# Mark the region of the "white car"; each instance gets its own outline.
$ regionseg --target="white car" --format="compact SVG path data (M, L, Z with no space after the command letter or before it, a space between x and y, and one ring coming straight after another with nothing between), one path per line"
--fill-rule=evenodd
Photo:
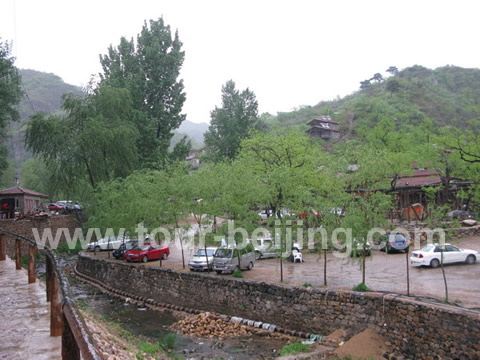
M279 245L274 243L272 238L257 238L255 243L254 241L255 246L256 258L257 260L261 258L267 258L276 257L280 255L279 250L280 246Z
M410 260L410 264L417 266L430 266L433 268L440 266L443 252L443 263L446 264L464 262L468 264L473 264L480 258L480 254L476 250L462 249L450 244L446 244L442 245L438 244L430 244L419 250L413 251Z
M208 247L206 250L207 256L205 256L205 249L203 248L198 249L197 251L190 260L188 264L190 271L201 271L208 270L208 268L213 269L213 256L217 248L215 247ZM208 265L206 264L208 259Z
M92 242L87 245L87 250L92 251L109 250L116 249L120 248L118 247L125 242L129 241L129 237L122 238L124 237L115 237L111 236L109 237L105 237L95 242Z

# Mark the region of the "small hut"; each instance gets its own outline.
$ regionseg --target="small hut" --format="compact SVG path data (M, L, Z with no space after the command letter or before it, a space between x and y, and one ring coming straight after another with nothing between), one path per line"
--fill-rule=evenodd
M19 186L16 186L11 188L0 190L0 218L15 218L15 212L23 214L29 213L41 207L41 202L50 197L47 195L23 188Z

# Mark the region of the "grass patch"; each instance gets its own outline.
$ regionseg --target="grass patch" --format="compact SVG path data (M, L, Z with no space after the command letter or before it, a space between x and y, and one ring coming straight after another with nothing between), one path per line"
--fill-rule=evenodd
M58 254L67 255L75 255L79 253L79 252L83 250L80 242L77 241L75 244L75 248L74 249L70 249L67 243L63 243L58 246L57 249L53 250Z
M307 282L302 285L305 287L312 287L312 284L308 282Z
M166 350L171 350L175 349L177 338L176 334L174 333L169 333L164 336L161 343L162 347Z
M279 354L280 356L284 356L292 354L309 352L310 350L310 346L305 344L297 343L291 343L293 344L288 344L283 347L280 351Z
M366 284L365 283L361 283L357 285L353 288L354 291L363 292L367 292L371 290L366 286Z
M244 276L242 272L240 270L236 269L233 273L233 277L238 278L243 278Z

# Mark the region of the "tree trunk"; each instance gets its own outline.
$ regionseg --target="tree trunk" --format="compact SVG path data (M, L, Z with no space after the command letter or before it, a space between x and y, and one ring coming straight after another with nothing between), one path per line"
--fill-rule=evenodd
M441 250L441 265L442 273L444 281L445 289L445 302L448 302L448 290L447 281L444 268L443 261L444 257L443 256L443 250Z
M406 256L406 263L407 269L406 267L407 277L407 296L410 296L409 276L409 247L407 247L405 252Z
M324 286L327 286L327 249L324 249L324 280Z

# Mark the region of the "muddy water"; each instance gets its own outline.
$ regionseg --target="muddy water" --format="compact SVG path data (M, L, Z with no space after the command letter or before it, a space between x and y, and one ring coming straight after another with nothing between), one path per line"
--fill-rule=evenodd
M106 320L113 321L134 335L148 342L155 343L162 340L165 335L174 331L168 327L181 318L169 311L156 311L139 308L134 304L126 303L122 300L104 295L94 288L76 281L71 281L76 299L82 299L93 311L102 315ZM285 345L286 341L257 335L245 337L238 337L220 340L185 336L178 334L175 351L179 355L188 359L237 359L241 360L260 359L273 359L281 348Z

